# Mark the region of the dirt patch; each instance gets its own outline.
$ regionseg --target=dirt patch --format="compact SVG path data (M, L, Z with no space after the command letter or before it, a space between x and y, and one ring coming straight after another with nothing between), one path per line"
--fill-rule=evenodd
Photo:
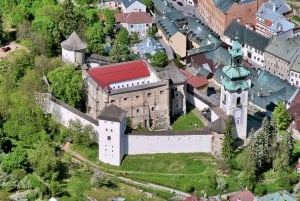
M6 57L9 53L19 49L21 48L21 45L16 43L17 42L13 41L11 42L7 45L3 46L1 46L0 53L0 60L1 60ZM7 46L11 48L9 51L5 52L2 51L2 47L7 47Z

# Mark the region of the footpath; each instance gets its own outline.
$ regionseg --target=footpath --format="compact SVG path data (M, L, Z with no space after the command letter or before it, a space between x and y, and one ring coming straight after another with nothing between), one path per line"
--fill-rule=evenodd
M132 184L130 185L138 186L146 188L150 188L155 190L166 191L170 192L174 194L174 196L177 196L185 198L190 196L192 195L175 189L147 182L143 183L141 182L135 181L131 179L120 176L116 176L116 175L105 172L100 166L93 162L87 159L78 153L74 151L69 149L70 144L66 144L62 149L64 151L68 153L74 158L85 164L90 167L108 176L117 178L125 183Z

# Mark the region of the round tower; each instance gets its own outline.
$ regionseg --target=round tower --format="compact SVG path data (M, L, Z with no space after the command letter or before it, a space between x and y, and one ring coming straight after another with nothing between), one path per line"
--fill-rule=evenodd
M248 95L248 91L249 87L247 77L251 73L242 65L243 57L242 46L236 39L233 43L232 48L228 50L231 56L231 61L229 65L223 67L222 71L221 86L222 84L221 91L220 106L223 111L228 115L232 115L233 119L235 138L246 139L247 135L247 117Z
M70 63L75 64L75 63L81 65L84 63L85 57L85 50L87 46L87 44L80 39L80 38L74 30L73 32L66 40L61 43L62 51L62 61L66 63Z

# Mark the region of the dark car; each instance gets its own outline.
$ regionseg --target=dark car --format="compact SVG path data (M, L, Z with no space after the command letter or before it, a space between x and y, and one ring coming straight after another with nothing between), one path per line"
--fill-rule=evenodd
M5 52L7 52L12 49L8 46L5 47L2 47L2 51Z

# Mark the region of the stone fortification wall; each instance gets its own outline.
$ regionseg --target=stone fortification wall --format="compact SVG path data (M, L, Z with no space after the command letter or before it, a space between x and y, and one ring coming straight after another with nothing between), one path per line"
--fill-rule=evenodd
M67 127L68 127L71 120L76 121L76 120L80 121L83 126L88 125L94 126L93 127L96 132L98 128L98 120L96 120L90 117L76 109L70 106L51 96L51 94L46 93L44 94L39 94L37 95L37 99L38 103L42 106L44 113L49 114L51 114L52 118L56 121Z

